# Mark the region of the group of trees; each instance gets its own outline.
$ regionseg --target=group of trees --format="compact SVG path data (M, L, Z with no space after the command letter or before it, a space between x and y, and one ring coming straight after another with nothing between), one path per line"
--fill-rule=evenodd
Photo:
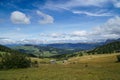
M118 52L120 51L120 41L114 41L116 42L112 42L107 44L94 49L95 50L88 51L88 53L97 54L111 53Z
M7 54L3 54L1 58L0 67L1 69L5 69L18 68L26 68L31 66L31 60L25 55L17 53L5 53Z
M9 48L2 45L0 45L0 69L5 69L18 68L26 68L31 66L31 61L29 57L28 59L28 56L15 50L13 50Z
M53 56L50 58L54 58L58 60L64 60L68 59L72 57L83 56L83 55L85 52L84 51L80 51L78 52L67 54L61 54Z

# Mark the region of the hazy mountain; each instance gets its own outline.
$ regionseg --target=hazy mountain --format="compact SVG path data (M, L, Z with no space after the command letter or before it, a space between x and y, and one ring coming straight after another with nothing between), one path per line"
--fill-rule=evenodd
M93 49L99 46L103 45L103 43L62 43L60 44L50 44L46 46L48 46L62 49L77 49L88 50Z

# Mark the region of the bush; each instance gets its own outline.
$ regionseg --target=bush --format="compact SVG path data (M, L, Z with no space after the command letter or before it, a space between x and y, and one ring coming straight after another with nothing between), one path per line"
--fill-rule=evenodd
M32 61L32 67L39 67L39 65L38 61L34 61L33 63Z
M119 63L120 61L120 55L117 55L117 59Z
M1 63L0 64L0 69L3 69L3 67Z
M26 55L16 53L12 54L7 54L7 53L3 55L2 54L1 67L1 68L5 69L18 68L26 68L31 66L31 60L25 56Z

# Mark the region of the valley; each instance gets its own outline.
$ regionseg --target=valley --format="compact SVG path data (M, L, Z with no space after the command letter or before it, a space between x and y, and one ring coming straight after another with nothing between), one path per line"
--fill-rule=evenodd
M120 80L120 0L0 0L0 80Z
M7 53L12 55L14 52L16 56L19 54L25 55L29 57L33 65L32 66L32 67L25 68L11 69L5 70L7 69L1 70L0 71L0 80L116 80L120 79L119 75L120 73L119 66L120 68L120 63L118 62L117 55L120 55L119 51L118 53L115 51L118 51L120 46L119 41L114 41L89 50L75 49L64 49L47 46L30 45L30 44L19 46L17 46L9 48L1 45L0 48L1 52L0 53L1 56ZM106 51L107 49L107 52L103 52Z

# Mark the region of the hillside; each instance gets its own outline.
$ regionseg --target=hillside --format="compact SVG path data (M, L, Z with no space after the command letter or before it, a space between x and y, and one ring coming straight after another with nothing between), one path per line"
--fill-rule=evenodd
M1 45L0 46L0 51L3 52L10 52L13 51L9 48L5 46Z
M12 49L2 45L0 45L0 54L5 53L21 53L19 51L15 50Z
M120 80L120 63L116 63L117 60L115 56L119 54L101 54L99 55L92 55L79 57L75 57L71 58L65 63L49 64L39 64L41 65L37 68L18 69L6 70L5 72L4 70L0 71L0 80ZM42 60L37 58L36 60L40 61Z
M116 39L107 39L105 42L105 44L112 43L110 42L120 41L120 38Z
M76 50L68 49L61 49L48 46L44 46L32 45L26 45L22 46L17 46L12 48L21 52L33 55L37 57L50 57L63 54L68 54L69 53L70 54L81 50L79 49L74 49Z
M94 54L95 53L99 54L104 53L109 53L120 52L120 41L113 41L115 42L108 43L102 46L98 47L93 50L92 50L87 53L93 53Z

